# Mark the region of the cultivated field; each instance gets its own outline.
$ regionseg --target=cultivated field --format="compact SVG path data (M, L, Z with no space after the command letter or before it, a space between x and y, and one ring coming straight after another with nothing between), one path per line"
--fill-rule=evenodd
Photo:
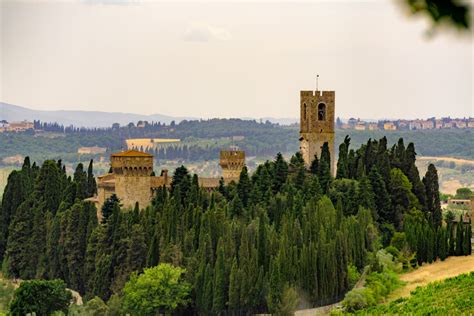
M424 286L431 282L443 280L457 275L474 271L474 255L469 256L449 257L444 261L437 261L431 264L426 264L415 270L401 275L399 279L407 283L406 285L396 290L389 296L389 300L393 300L401 297L405 297L409 296L411 292L419 286Z
M418 156L416 164L420 172L420 176L424 175L429 164L433 163L436 167L438 171L440 188L440 192L448 194L455 194L457 189L463 187L469 187L474 190L474 160L453 158L454 157L438 157Z

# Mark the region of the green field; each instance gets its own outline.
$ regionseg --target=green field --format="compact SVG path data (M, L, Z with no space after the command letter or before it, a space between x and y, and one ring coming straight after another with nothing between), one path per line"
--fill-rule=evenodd
M474 271L468 274L464 274L439 282L434 282L424 287L419 287L411 292L411 296L407 298L400 298L388 304L379 305L372 308L361 310L356 313L358 315L472 315L474 312Z

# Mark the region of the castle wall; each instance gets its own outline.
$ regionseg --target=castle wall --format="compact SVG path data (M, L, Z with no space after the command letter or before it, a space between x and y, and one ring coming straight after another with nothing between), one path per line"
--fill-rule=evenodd
M134 176L130 175L128 176L117 176L115 180L115 192L118 197L125 208L134 207L136 202L138 202L140 208L145 208L150 202L152 198L151 183L151 176Z

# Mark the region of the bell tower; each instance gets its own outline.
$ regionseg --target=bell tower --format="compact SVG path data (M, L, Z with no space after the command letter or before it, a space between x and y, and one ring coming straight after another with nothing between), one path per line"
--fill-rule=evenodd
M306 165L309 167L314 159L314 156L317 155L319 160L321 154L321 150L324 143L328 142L331 159L331 172L334 173L334 133L335 111L335 91L300 91L300 151L304 159Z

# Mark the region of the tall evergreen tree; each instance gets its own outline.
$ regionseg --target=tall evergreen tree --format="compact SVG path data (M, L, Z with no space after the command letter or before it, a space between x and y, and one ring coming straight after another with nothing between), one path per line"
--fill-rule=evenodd
M217 314L225 310L225 306L227 298L227 282L225 264L224 251L224 247L223 240L219 239L217 250L217 257L215 265L214 276L213 302L212 308L213 312Z
M339 156L337 164L337 170L336 179L347 178L349 177L349 169L348 154L350 143L350 138L347 134L343 142L340 144L339 149Z
M431 215L433 222L436 227L440 227L442 220L442 215L440 201L440 197L438 180L438 176L436 168L432 163L428 167L425 177L423 179L423 183L425 188L426 196L426 209Z
M322 189L324 193L328 192L329 186L331 179L331 159L330 155L329 146L327 142L325 142L322 147L321 153L321 157L319 165L319 181Z
M278 153L275 159L274 165L275 172L274 170L273 188L273 192L275 193L280 192L283 186L286 182L288 173L288 165L286 161L284 159L281 153Z
M250 179L248 175L248 171L246 166L244 166L240 174L239 181L237 185L237 190L240 201L242 202L245 208L248 204L250 196L251 184Z
M374 194L374 200L376 211L377 209L378 221L383 222L390 223L394 217L393 210L391 203L391 199L389 194L386 188L384 180L378 171L377 167L374 166L370 172L368 177L372 186Z
M90 197L95 195L96 193L97 195L97 186L93 172L93 160L91 159L88 167L87 176L87 196Z

